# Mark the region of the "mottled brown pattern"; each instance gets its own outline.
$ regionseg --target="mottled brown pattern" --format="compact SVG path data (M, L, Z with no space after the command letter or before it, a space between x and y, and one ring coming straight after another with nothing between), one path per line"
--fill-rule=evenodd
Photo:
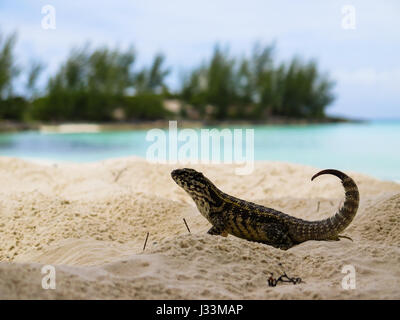
M353 219L359 206L359 194L357 186L353 180L341 171L330 169L321 171L314 175L312 179L324 174L332 174L341 179L345 192L345 200L342 206L334 216L320 221L308 221L293 217L282 212L233 197L221 191L208 179L201 173L193 169L184 168L172 171L171 175L175 182L180 186L191 196L200 212L213 226L208 232L209 234L226 236L230 234L248 240L264 243L285 250L299 243L309 240L339 240L341 232L346 229Z

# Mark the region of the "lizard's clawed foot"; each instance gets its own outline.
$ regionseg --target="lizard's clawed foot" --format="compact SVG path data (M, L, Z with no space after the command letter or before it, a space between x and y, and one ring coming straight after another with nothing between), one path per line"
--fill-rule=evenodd
M350 237L342 235L338 235L339 241L341 237L342 238L343 238L351 240L353 243L353 239Z
M229 236L228 235L228 233L222 228L216 227L218 226L213 226L213 227L209 229L207 233L211 235L219 235L225 237Z

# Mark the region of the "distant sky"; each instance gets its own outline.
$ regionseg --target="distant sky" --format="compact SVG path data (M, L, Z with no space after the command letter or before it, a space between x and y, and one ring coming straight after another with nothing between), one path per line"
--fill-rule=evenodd
M18 31L18 42L16 50L20 65L26 64L32 59L41 59L47 66L43 79L49 74L53 74L73 46L83 45L88 40L95 46L104 44L114 47L126 48L132 43L138 52L138 65L149 64L157 51L164 52L173 71L168 80L172 87L176 86L180 72L200 63L204 59L209 57L216 42L228 45L233 56L248 53L256 41L266 44L276 41L276 58L279 62L297 55L306 59L316 58L321 70L328 72L336 82L335 92L337 99L328 110L330 114L361 118L400 118L400 1L366 1L326 1L206 0L199 1L189 0L114 0L110 1L100 0L67 1L62 0L0 0L0 30L7 33ZM56 30L46 30L41 28L41 21L44 16L41 12L43 5L53 5L56 10ZM343 29L342 24L343 16L342 7L351 4L355 9L355 29Z

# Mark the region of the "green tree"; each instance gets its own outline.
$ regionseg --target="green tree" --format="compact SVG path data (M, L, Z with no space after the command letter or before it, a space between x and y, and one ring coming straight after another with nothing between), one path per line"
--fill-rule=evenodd
M4 99L11 96L13 92L13 81L19 73L20 69L16 66L15 61L14 50L16 42L16 35L15 33L5 36L0 32L0 99Z
M149 68L144 68L136 74L134 83L135 85L135 91L138 93L160 93L167 88L166 87L165 80L170 72L170 68L164 67L165 61L165 56L161 53L157 53L154 58L152 64Z
M36 97L38 93L37 82L40 75L44 69L44 65L42 62L33 60L35 61L31 61L30 66L29 64L28 70L26 86L26 90L28 95L30 99L32 99Z
M215 113L214 115L216 119L221 120L227 118L228 114L228 109L231 103L233 103L235 99L234 72L235 60L230 58L227 51L222 51L218 45L214 48L214 52L208 67L207 78L207 102L216 107Z
M20 71L19 67L15 63L16 60L14 52L17 37L15 33L13 33L7 36L0 33L0 119L4 119L22 121L28 106L27 102L23 97L15 95L13 84Z
M195 107L203 117L205 115L205 106L210 105L214 108L210 117L220 120L227 118L230 105L234 103L237 96L235 90L235 60L229 57L227 50L222 50L219 45L216 45L211 59L193 70L185 76L181 88L181 95L184 100Z
M135 53L132 47L124 52L117 50L110 50L106 47L90 50L89 45L85 45L84 47L72 50L66 61L54 76L49 79L46 97L37 101L33 113L34 117L40 119L61 121L69 120L107 121L112 119L112 113L118 105L117 103L133 85L134 76L132 66L135 60Z

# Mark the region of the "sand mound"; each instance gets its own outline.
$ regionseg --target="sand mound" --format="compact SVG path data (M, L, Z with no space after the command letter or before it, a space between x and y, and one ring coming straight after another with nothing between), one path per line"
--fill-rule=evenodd
M151 164L139 159L118 159L89 164L40 165L9 158L0 158L0 176L4 182L0 187L0 298L68 298L206 299L255 299L284 298L291 299L346 298L400 298L400 229L400 185L376 180L360 174L349 173L356 181L360 189L361 203L359 211L351 226L344 232L355 241L346 240L331 242L309 241L286 251L232 237L215 237L205 234L211 225L197 212L192 201L170 178L170 172L176 166ZM328 217L336 211L344 195L339 179L324 175L311 183L310 178L318 169L296 165L272 162L259 162L251 176L235 176L233 166L191 166L201 171L227 193L281 210L298 217L313 220ZM41 286L43 264L55 265L57 273L57 290L44 290ZM269 274L279 275L285 270L288 275L304 279L300 285L285 284L272 288L266 284ZM356 290L344 290L341 285L343 265L355 265L357 281ZM181 218L186 218L192 233L189 234ZM149 237L145 252L141 252L148 231Z

